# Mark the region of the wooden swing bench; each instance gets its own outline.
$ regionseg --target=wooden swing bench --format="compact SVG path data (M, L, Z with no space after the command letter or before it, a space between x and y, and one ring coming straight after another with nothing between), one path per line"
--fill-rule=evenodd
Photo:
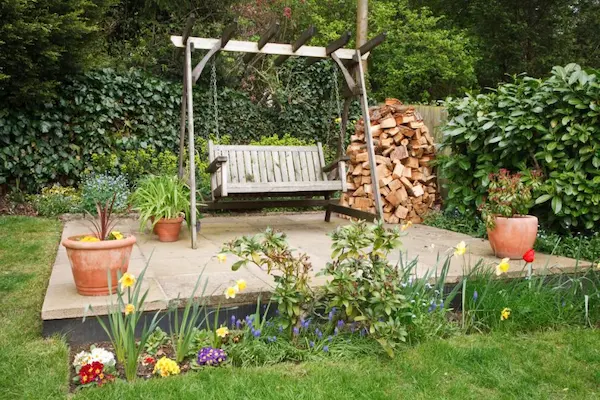
M212 202L207 203L206 208L210 210L260 209L271 207L326 207L325 221L329 221L331 212L347 213L346 207L341 207L330 197L336 192L345 192L348 188L345 180L338 177L346 177L346 161L350 158L344 157L326 165L321 142L314 146L264 146L242 145L216 145L209 140L208 149L210 163L205 172L210 173ZM330 180L329 173L337 169L336 178ZM254 200L239 200L250 196ZM306 197L301 199L288 199L299 196ZM360 218L364 215L352 215ZM324 199L313 199L320 196ZM260 197L264 200L255 200Z

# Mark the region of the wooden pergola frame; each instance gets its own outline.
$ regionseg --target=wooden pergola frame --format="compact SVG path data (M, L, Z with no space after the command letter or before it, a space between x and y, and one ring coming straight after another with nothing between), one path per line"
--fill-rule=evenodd
M345 32L342 36L325 47L309 46L305 44L316 34L315 27L309 27L293 44L273 43L269 42L278 32L279 24L274 24L263 34L258 42L230 40L238 27L236 22L226 27L220 39L194 37L190 36L194 20L193 14L188 20L183 36L171 36L172 45L184 49L185 55L181 117L179 160L179 178L184 177L183 156L185 149L185 132L187 124L189 159L189 177L191 214L189 220L191 228L191 247L197 249L196 204L195 147L192 90L209 60L219 51L226 51L247 53L243 60L248 64L259 54L270 55L278 55L274 65L281 65L289 57L307 57L306 65L326 59L331 58L341 70L345 81L344 102L337 156L342 157L351 102L354 97L359 96L362 111L376 213L375 215L357 210L353 210L353 216L370 219L383 219L383 213L377 176L374 147L371 131L368 102L362 61L367 59L371 50L380 44L385 40L386 34L382 33L357 49L344 48L350 38L350 32ZM192 69L192 53L196 50L208 50L199 63Z

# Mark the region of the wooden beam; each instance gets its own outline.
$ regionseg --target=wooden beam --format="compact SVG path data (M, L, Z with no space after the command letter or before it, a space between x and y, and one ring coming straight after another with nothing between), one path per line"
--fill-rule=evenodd
M347 31L337 39L329 43L329 45L325 48L326 52L326 57L333 53L342 48L348 43L351 37L351 31ZM315 57L311 57L306 61L306 65L309 66L321 59ZM339 53L338 56L339 58Z
M306 30L302 34L292 45L292 51L295 52L301 47L309 41L317 32L315 26L311 26ZM287 55L280 55L274 62L274 66L280 66L284 62L291 56Z
M369 53L376 47L383 43L387 37L387 32L384 31L375 37L364 44L359 48L361 55L364 55ZM348 66L355 64L354 60L348 60L344 62Z
M327 48L323 47L309 46L303 45L295 51L292 50L292 45L288 44L274 43L267 43L262 49L258 49L258 43L256 42L231 40L220 50L224 51L257 53L275 55L283 55L305 57L313 57L325 59L329 57L327 53ZM222 39L189 37L189 41L193 44L195 50L209 50ZM340 48L334 52L341 59L345 60L352 59L355 55L356 50L352 49ZM177 47L183 47L181 36L171 36L172 43ZM369 56L363 56L364 60Z
M261 50L278 32L280 28L280 22L276 22L271 25L267 31L260 38L258 42L258 49ZM248 53L243 57L243 61L247 64L256 56L256 53Z
M235 32L237 28L237 21L235 21L225 28L222 35L221 39L218 39L216 43L196 66L193 70L192 74L193 78L193 83L195 84L199 78L204 68L211 57L224 47L228 43Z
M349 91L353 93L358 94L357 86L355 81L346 67L343 63L335 53L331 53L331 57L336 63L339 67L342 72L343 76L345 80L346 86Z
M382 204L378 182L379 182L377 175L375 155L372 133L371 132L371 127L367 94L366 90L364 73L361 61L357 63L357 76L358 82L361 92L360 99L363 117L365 139L367 143L367 148L371 173L371 178L374 183L372 186L375 205L377 215L380 220L384 219ZM356 50L356 60L361 60L361 55L360 50Z
M223 32L220 39L221 43L221 48L225 47L236 32L238 25L237 20L234 20L231 24L226 27Z
M204 203L205 205L204 209L209 210L245 210L256 209L293 207L293 208L316 207L326 207L330 202L329 200L317 199L295 199L283 200L269 199L267 200L232 200Z
M360 210L347 207L331 202L328 206L328 212L334 212L349 216L354 218L363 219L371 222L378 218L378 216L374 214Z
M192 44L188 41L185 51L185 60L186 76L185 89L187 97L188 137L189 166L190 208L190 213L188 221L190 221L191 245L193 249L197 248L196 212L196 192L195 169L195 155L194 132L193 105L193 100L192 89L193 83L192 79L191 48Z

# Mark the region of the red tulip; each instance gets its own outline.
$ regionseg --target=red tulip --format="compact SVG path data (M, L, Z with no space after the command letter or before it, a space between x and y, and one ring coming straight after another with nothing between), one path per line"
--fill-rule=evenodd
M535 257L535 253L533 249L530 249L524 254L523 259L526 263L530 263L534 262Z

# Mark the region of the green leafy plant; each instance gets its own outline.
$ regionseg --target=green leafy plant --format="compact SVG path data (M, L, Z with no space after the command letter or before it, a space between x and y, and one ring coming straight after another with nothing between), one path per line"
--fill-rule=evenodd
M535 171L527 173L525 179L522 173L512 173L505 169L500 169L500 171L489 175L488 195L480 207L482 215L487 227L492 230L495 226L495 217L504 217L509 218L527 214L533 205L533 192L540 186L539 173Z
M398 228L386 229L382 221L372 225L361 221L345 226L338 227L332 234L332 262L328 263L323 273L331 278L325 288L328 308L341 307L349 320L364 324L391 356L393 355L393 348L396 343L406 341L408 333L406 319L411 317L410 304L402 290L404 275L399 267L391 265L387 259L389 252L399 247L401 233Z
M66 213L75 212L80 210L81 196L79 192L74 188L70 187L64 187L56 184L50 187L44 187L40 194L32 195L29 197L32 203L39 215L47 217L51 217Z
M535 213L545 225L571 229L592 229L600 218L600 196L595 188L600 182L598 171L600 167L600 132L599 128L600 108L596 100L600 97L599 75L592 70L586 71L576 64L570 64L564 67L555 66L548 79L536 79L524 76L514 77L513 82L502 84L489 94L471 95L459 100L451 100L446 103L450 119L444 129L444 147L451 149L451 155L442 155L438 161L439 170L448 183L447 205L460 211L475 210L483 201L490 183L489 175L502 167L513 171L538 170L543 171L544 179L535 198Z
M177 301L174 307L169 308L169 322L171 342L175 351L175 359L179 364L188 356L192 347L197 328L201 321L199 321L200 315L204 312L205 304L204 296L208 282L208 278L204 280L204 284L202 290L198 299L196 299L196 293L202 280L203 274L202 272L198 278L189 298L187 300L180 317Z
M224 245L222 252L236 255L241 259L233 264L232 269L235 271L251 262L264 270L274 278L275 284L271 301L276 304L282 316L282 327L291 333L293 328L298 322L304 307L310 307L313 297L313 293L309 285L310 274L312 266L306 254L296 254L289 247L284 233L268 228L265 232L252 236L247 236L236 239Z
M123 274L119 273L119 284L116 291L116 301L111 295L107 324L100 317L96 316L97 321L106 333L114 348L117 359L123 366L127 380L131 381L135 379L137 374L138 361L150 336L160 321L159 311L156 312L148 325L144 314L144 304L149 291L141 292L142 282L149 264L148 262L137 278L128 273ZM108 287L112 288L111 275L108 272ZM141 332L136 332L141 326ZM88 307L93 312L92 306Z
M175 176L150 176L139 183L138 187L132 195L132 201L134 208L140 215L140 229L144 230L148 221L152 221L152 227L162 218L167 219L177 218L183 214L189 217L190 207L189 190L185 184Z

